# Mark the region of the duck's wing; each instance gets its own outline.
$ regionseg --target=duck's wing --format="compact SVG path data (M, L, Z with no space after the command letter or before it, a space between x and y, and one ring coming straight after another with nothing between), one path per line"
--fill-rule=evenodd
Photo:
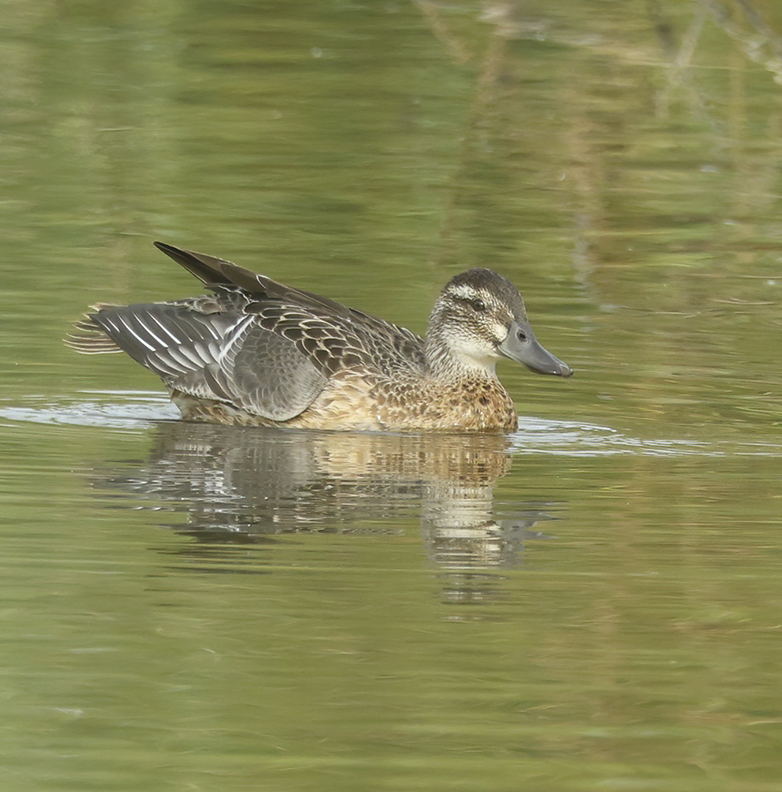
M286 310L299 307L310 319L310 314L328 326L333 326L335 338L332 343L351 338L365 353L365 363L383 369L402 367L424 368L423 341L419 336L402 327L316 294L288 286L223 259L159 242L154 245L209 287L221 286L239 289L250 298L244 308L245 313L273 314L275 304ZM295 335L295 319L284 324L291 335ZM328 360L333 364L336 358L333 354Z
M122 350L135 360L158 375L172 389L200 399L216 400L273 421L290 420L305 410L325 387L327 376L317 361L302 353L295 341L262 326L257 315L243 313L241 309L242 296L219 290L215 297L204 297L173 302L124 306L99 306L78 323L67 343L80 352L97 353Z
M66 343L82 353L125 352L137 362L159 375L171 389L202 399L217 400L274 421L287 421L304 412L324 389L331 376L347 368L367 375L393 378L413 371L420 373L424 368L422 340L410 331L315 294L284 285L222 259L156 242L157 246L213 290L213 295L171 302L123 306L99 305L79 321Z
M349 327L363 336L369 345L375 344L388 345L394 348L402 355L418 362L422 357L422 339L407 329L393 324L385 320L349 307L323 296L282 284L268 277L248 270L232 262L212 256L180 248L161 242L154 242L155 246L209 287L218 286L238 288L251 298L243 310L247 312L264 311L271 301L287 307L297 306L322 318L330 318L340 324L339 320L347 320Z

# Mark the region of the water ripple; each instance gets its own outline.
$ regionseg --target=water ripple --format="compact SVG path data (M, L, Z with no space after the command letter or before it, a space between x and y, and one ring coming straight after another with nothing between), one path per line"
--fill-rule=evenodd
M518 454L540 454L585 457L626 454L679 457L688 456L778 456L782 450L778 444L750 441L727 441L714 440L707 442L688 439L642 438L630 436L610 427L578 421L562 421L520 416L521 429L509 436L512 449ZM41 396L28 396L23 404L0 401L0 420L38 424L101 427L109 429L142 430L162 421L176 420L180 414L163 393L148 391L116 391L91 390L79 392L74 398L57 401Z

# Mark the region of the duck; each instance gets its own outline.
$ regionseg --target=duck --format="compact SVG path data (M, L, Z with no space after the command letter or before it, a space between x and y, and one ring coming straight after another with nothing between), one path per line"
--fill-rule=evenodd
M119 305L98 303L76 322L65 343L84 355L123 352L161 378L184 419L233 425L367 431L516 431L519 421L514 401L498 379L495 363L504 358L518 362L534 372L568 378L574 371L544 348L535 337L520 293L508 279L489 269L475 267L450 278L435 301L425 336L319 295L288 286L223 259L156 241L154 245L203 283L209 294L174 301Z

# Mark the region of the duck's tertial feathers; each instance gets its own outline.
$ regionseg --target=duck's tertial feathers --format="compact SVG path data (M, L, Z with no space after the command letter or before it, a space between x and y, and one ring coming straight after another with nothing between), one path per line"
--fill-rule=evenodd
M285 285L263 275L258 274L226 260L193 251L178 248L156 241L155 246L174 260L209 287L221 285L235 287L260 299L276 300L300 305L346 317L365 315L330 299Z

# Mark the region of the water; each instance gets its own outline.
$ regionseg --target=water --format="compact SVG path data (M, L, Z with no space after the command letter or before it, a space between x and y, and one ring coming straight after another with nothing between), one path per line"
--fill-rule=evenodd
M0 42L1 288L0 293L0 590L3 789L13 790L467 790L638 790L767 792L781 789L782 688L778 671L782 605L779 483L782 476L778 414L780 318L780 12L773 3L431 3L213 3L185 0L160 4L8 3ZM69 324L90 302L164 299L196 295L199 285L150 247L153 239L211 252L423 332L433 297L451 274L475 264L494 267L520 286L541 343L577 370L571 381L538 377L506 363L499 372L520 407L520 430L507 437L248 431L179 422L155 378L121 356L79 357L59 343Z

